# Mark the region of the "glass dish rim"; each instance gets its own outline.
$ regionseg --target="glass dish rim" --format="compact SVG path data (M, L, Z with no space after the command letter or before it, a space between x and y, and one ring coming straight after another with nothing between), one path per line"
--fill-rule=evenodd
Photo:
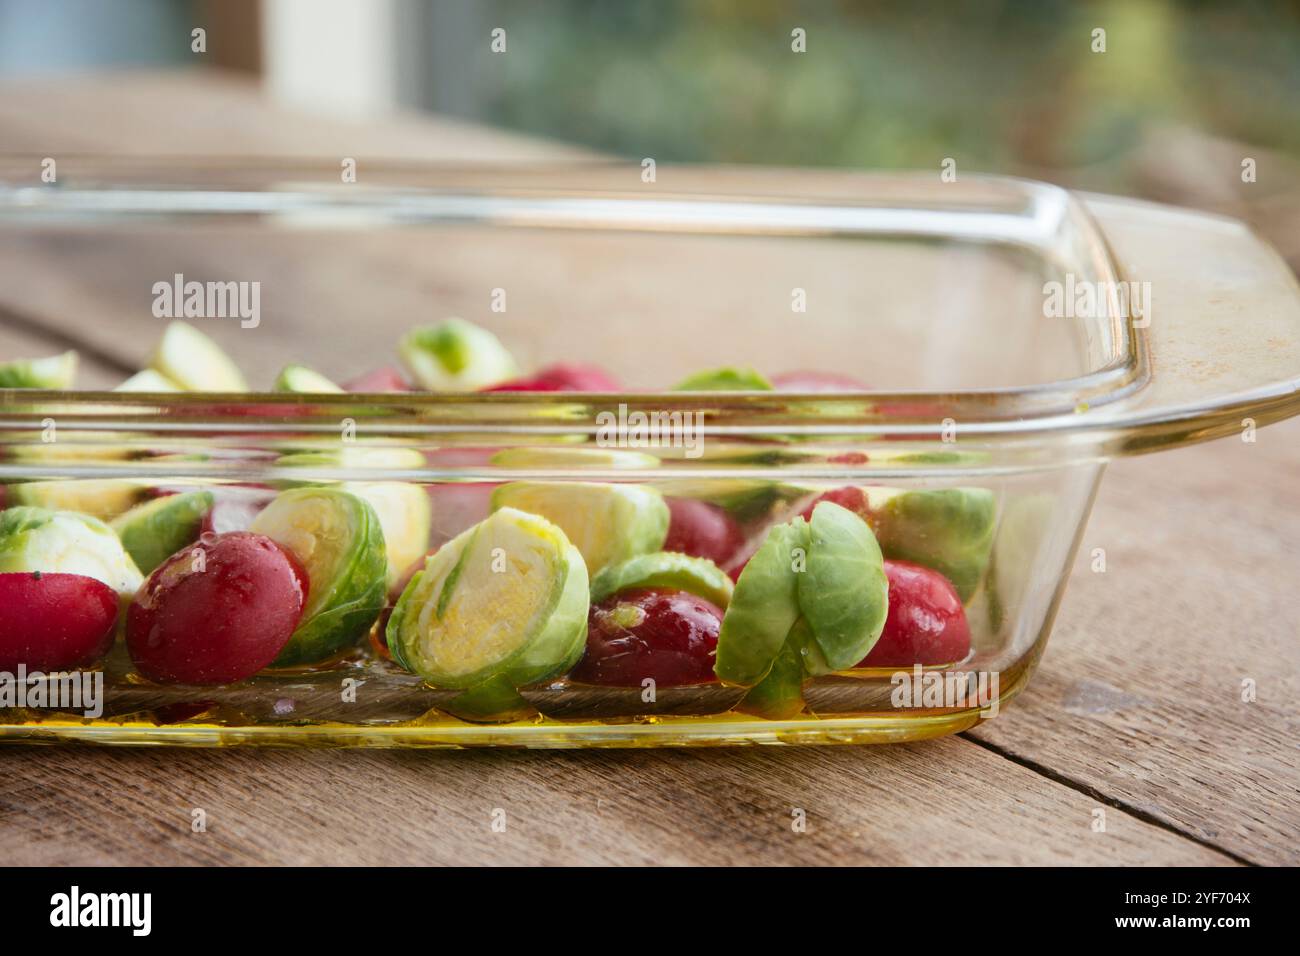
M300 396L277 393L137 393L0 389L0 428L13 431L38 430L40 419L56 408L70 427L89 430L119 428L161 433L195 428L194 421L231 432L294 428L307 432L337 430L336 405L364 405L390 418L379 428L396 434L462 427L476 412L505 430L528 434L550 426L581 432L575 423L599 409L624 404L630 409L706 408L708 429L720 436L794 435L810 441L826 435L934 439L949 418L985 449L1010 448L1025 441L1050 442L1071 457L1107 457L1226 434L1246 413L1266 423L1300 412L1300 391L1285 381L1228 396L1217 395L1191 406L1124 409L1124 399L1142 390L1152 375L1144 330L1112 310L1110 323L1117 338L1111 361L1080 376L1015 387L943 391L628 393L421 393ZM12 215L101 213L133 194L189 194L192 207L157 211L229 214L258 208L200 209L199 198L231 193L193 180L202 174L338 175L338 165L305 159L265 157L64 157L58 162L89 177L119 177L124 189L103 181L91 189L54 188L33 183L39 157L4 154L0 156L0 224ZM547 162L433 163L366 159L367 175L406 177L536 177L627 170L628 162L600 159ZM794 179L842 181L864 187L890 182L926 185L933 174L711 166L673 166L698 178L721 181L709 194L716 201L781 206L780 198L741 191L717 192L731 180L775 175L786 196ZM1055 201L1085 243L1097 275L1118 282L1125 278L1103 233L1079 195L1056 186L1015 177L963 174L967 182L1012 192L1036 202ZM424 186L356 187L324 182L270 194L306 197L312 209L364 211L385 208L384 199L430 193ZM811 211L865 209L861 195L834 200L804 194L797 205ZM641 203L706 202L698 193L679 189ZM160 183L190 177L189 182L140 190L124 176L157 175ZM633 202L628 193L585 197L607 203ZM180 413L189 422L159 421L159 409ZM235 194L268 196L268 191L244 188ZM345 203L339 197L342 188L353 190ZM499 188L489 199L510 196ZM572 196L582 190L549 190Z

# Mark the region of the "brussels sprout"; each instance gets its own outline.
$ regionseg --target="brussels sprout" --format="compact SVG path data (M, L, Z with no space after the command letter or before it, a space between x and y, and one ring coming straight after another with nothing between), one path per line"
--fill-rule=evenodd
M287 365L278 375L273 385L273 391L299 393L343 393L344 389L316 371L301 365Z
M343 490L353 493L370 504L378 517L384 538L388 565L387 584L389 588L395 586L403 573L429 549L432 521L432 508L429 495L423 487L408 482L348 482L340 486Z
M182 390L210 392L248 392L248 386L236 365L210 338L184 322L172 322L166 328L149 364L151 368L177 384Z
M280 456L274 464L279 468L312 468L326 470L361 470L378 474L399 470L415 470L423 468L426 464L424 456L414 448L355 443L329 449L290 452ZM321 483L321 479L304 479L300 481L281 482L288 485Z
M666 538L670 515L660 492L648 486L589 482L521 482L506 483L495 490L491 502L493 510L510 507L542 516L560 526L582 555L590 572L596 574L607 566L637 555L660 550Z
M467 722L498 723L513 721L535 716L537 711L520 693L508 677L499 675L458 694L441 706L449 713Z
M952 582L963 602L968 603L979 588L989 560L996 523L996 500L991 490L980 488L917 489L905 490L870 487L864 489L867 495L870 522L885 556L893 560L908 561L938 570Z
M725 609L730 602L734 587L730 578L712 560L671 552L656 552L634 557L601 570L591 581L591 602L596 605L618 592L638 588L661 588L685 591L703 598L721 609Z
M145 369L134 374L113 389L119 392L178 392L182 390L178 384L163 374L153 369Z
M399 357L421 387L435 391L473 391L516 377L519 371L514 359L497 338L489 331L459 318L450 318L438 324L411 329L399 342Z
M803 684L807 676L801 651L812 639L804 619L800 618L792 628L766 676L749 690L736 708L741 711L774 720L790 719L802 712L806 705L803 695Z
M579 447L529 447L503 449L492 456L489 463L495 467L518 470L583 468L602 469L634 469L655 468L660 465L660 460L654 456L641 452L629 450Z
M672 391L773 391L772 383L753 369L724 367L694 373L674 386Z
M0 512L0 573L28 572L79 574L101 581L122 595L131 596L141 585L143 577L113 530L97 518L81 514L20 505Z
M788 524L774 526L741 573L719 634L715 671L724 683L754 688L767 684L755 697L767 709L777 708L772 702L800 686L786 673L779 673L767 683L780 658L788 666L792 654L799 663L800 674L813 676L851 667L861 659L881 635L888 609L888 586L880 550L867 524L855 514L831 502L818 503L808 523L800 516Z
M781 482L762 479L674 479L667 481L655 481L654 486L667 496L678 498L689 498L707 502L724 509L734 518L742 523L769 517L786 505L806 497L810 493L808 488Z
M143 574L148 575L167 558L199 538L203 518L213 509L214 495L207 491L195 491L173 495L168 495L137 506L114 519L110 525L118 535L127 551Z
M728 684L752 687L767 675L800 614L796 566L800 552L806 555L810 539L809 526L800 517L788 524L777 525L770 529L763 543L741 572L719 633L715 671L720 680Z
M254 520L249 530L268 537L292 553L308 574L309 592L301 623L272 666L287 667L319 662L354 644L374 623L385 606L388 563L380 521L373 508L360 497L332 486L291 489L278 495Z
M0 388L22 388L58 390L71 388L74 384L79 357L75 351L69 351L60 355L46 358L27 360L23 359L0 363Z
M589 602L587 570L579 553L559 527L539 516L504 507L442 546L411 579L396 605L386 631L387 643L397 662L435 687L469 690L492 686L461 703L470 703L497 695L499 701L504 687L521 687L567 671L578 661L585 645Z
M148 487L140 482L122 479L62 479L49 481L24 482L9 486L9 501L14 504L87 514L105 520L110 520L129 510L142 501L148 492Z
M798 599L812 639L804 656L806 662L817 661L808 671L815 674L850 668L863 659L879 638L886 619L889 589L880 547L867 524L857 515L830 501L816 505L809 523L810 539L805 572L798 577Z

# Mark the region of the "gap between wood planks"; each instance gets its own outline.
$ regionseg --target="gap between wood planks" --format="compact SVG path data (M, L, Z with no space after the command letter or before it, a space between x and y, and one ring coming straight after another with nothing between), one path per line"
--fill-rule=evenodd
M1107 795L1089 785L1035 761L1013 753L998 745L985 741L966 732L961 732L958 737L981 748L1058 784L1120 811L1139 820L1218 853L1244 866L1258 866L1259 864L1175 825L1130 803Z

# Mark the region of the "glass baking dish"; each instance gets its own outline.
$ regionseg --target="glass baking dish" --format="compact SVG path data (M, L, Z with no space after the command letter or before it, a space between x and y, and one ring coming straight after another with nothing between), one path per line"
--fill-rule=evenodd
M590 685L561 672L517 689L523 704L507 713L467 715L455 697L391 661L378 629L331 659L218 686L152 683L136 671L121 639L90 673L103 675L102 711L0 698L0 735L11 741L109 744L573 747L902 741L957 732L995 714L1026 684L1042 652L1107 459L1252 431L1300 411L1300 291L1285 264L1240 222L1005 178L661 167L649 178L638 164L455 168L363 163L350 183L336 165L59 160L56 182L42 182L40 157L0 162L0 328L76 344L102 384L142 364L163 328L154 287L174 279L258 283L259 315L191 319L264 387L283 364L302 363L341 380L386 362L406 329L457 314L494 331L526 368L562 361L597 362L626 385L623 393L171 393L0 389L0 491L15 502L70 508L107 520L160 493L204 489L218 496L360 482L413 483L429 497L431 550L488 516L494 489L507 482L646 487L669 502L702 501L740 529L749 547L827 493L862 488L864 500L980 502L979 528L955 539L941 520L889 531L871 519L885 555L948 571L963 603L970 643L961 660L835 669L804 680L801 712L762 716L742 687L713 682L658 687ZM868 383L866 390L665 391L686 375L715 366L750 366L768 373L805 369ZM639 413L701 426L654 443L626 425Z

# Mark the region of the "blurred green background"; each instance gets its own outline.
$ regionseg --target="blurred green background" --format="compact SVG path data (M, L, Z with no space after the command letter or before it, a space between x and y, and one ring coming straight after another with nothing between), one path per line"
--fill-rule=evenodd
M918 0L911 2L732 0L18 0L0 0L0 77L63 71L214 66L256 76L274 97L286 92L276 77L293 76L292 92L322 90L308 107L343 113L350 77L360 76L379 93L353 103L349 118L368 118L393 108L434 111L623 155L666 162L728 162L814 166L935 169L950 156L960 172L998 172L1223 211L1249 220L1300 263L1300 0L1079 0ZM198 59L189 51L189 29L204 23L212 35L211 54ZM488 38L496 27L506 30L507 56L491 52ZM1242 161L1255 160L1257 182L1242 182ZM804 30L807 52L793 52L791 32ZM1105 52L1094 51L1097 29L1105 30Z
M932 168L952 156L959 170L1007 173L1221 211L1247 219L1300 265L1300 2L1178 0L891 2L736 0L671 0L619 4L590 0L484 0L470 13L484 33L495 24L507 28L508 57L487 56L479 49L436 57L422 106L633 157L654 156L657 161L730 162L873 168ZM791 30L806 32L806 53L792 52ZM1242 182L1242 161L1255 160L1257 182ZM1105 29L1105 52L1094 52L1093 30ZM438 63L473 82L448 83Z
M994 170L1104 164L1129 151L1150 127L1169 123L1300 155L1300 4L1272 2L1217 3L1159 0L903 3L821 2L781 3L774 0L681 0L618 4L593 0L488 0L480 19L507 27L509 57L476 57L471 114L498 124L632 155L678 160L879 167L937 167L942 157L954 156L962 166ZM791 29L806 30L807 52L791 52ZM1092 29L1106 29L1106 52L1092 52Z

